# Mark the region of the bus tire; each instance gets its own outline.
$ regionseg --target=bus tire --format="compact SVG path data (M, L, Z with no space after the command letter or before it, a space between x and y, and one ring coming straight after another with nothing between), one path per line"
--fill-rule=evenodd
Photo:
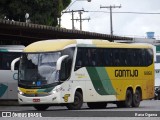
M33 106L36 110L41 111L43 111L49 108L49 105L43 104L39 105L41 104L38 104Z
M65 106L70 110L77 110L81 109L83 102L83 97L81 93L77 91L75 93L74 102L73 103L69 103Z
M121 107L128 108L132 106L132 94L131 90L128 89L126 92L126 96L124 101L117 101L117 103L116 103L118 108L123 108Z
M107 103L105 102L89 102L91 103L87 103L88 107L91 109L105 109L107 105Z
M141 94L139 90L136 90L134 96L133 94L132 107L139 107L141 99Z

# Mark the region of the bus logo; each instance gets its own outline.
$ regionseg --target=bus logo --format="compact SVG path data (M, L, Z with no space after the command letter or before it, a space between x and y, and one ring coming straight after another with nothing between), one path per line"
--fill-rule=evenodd
M65 102L68 102L68 98L70 97L70 94L65 94L63 98Z
M36 85L39 86L41 85L41 81L37 81Z

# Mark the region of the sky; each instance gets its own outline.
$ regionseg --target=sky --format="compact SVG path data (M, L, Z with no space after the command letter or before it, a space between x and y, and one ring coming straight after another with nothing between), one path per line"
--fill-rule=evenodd
M105 12L83 12L82 17L83 18L88 18L92 19L88 22L87 20L83 21L82 28L83 31L95 32L98 33L110 34L110 12L109 8L101 8L100 10L100 5L103 6L111 6L115 5L116 6L120 6L121 4L121 8L113 8L112 10L113 12L112 16L113 28L113 34L116 35L122 36L139 37L147 37L146 32L155 32L155 38L160 39L160 6L160 0L91 0L91 2L87 2L87 0L72 0L72 5L69 6L68 10L79 10L83 9L86 11L107 11ZM62 15L62 23L61 21L62 27L69 29L72 29L71 13L66 13ZM159 14L138 14L114 13L115 12L136 12L155 13L159 13ZM75 21L74 24L75 24L75 28L79 30L80 28L79 21ZM79 18L79 14L75 12L74 16L76 16L73 18Z

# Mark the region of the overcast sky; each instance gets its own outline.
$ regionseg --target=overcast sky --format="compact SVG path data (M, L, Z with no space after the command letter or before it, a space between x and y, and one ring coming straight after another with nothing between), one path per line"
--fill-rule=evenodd
M124 36L141 37L146 37L146 32L151 32L149 31L155 32L155 36L160 38L160 14L131 14L117 13L113 13L113 34L116 35ZM107 8L100 9L100 5L103 6L107 6L114 5L118 6L121 4L122 7L113 9L113 12L141 12L156 13L160 13L160 0L91 0L91 2L83 1L72 0L71 4L73 5L69 7L69 10L79 10L83 8L84 8L85 11L104 11L109 12L109 9ZM110 15L109 13L105 13L85 12L81 17L86 18L90 17L92 19L88 22L89 21L84 21L82 30L87 31L101 33L110 34ZM67 13L62 15L62 27L69 29L72 29L71 13ZM75 28L79 30L79 23L78 21L76 22L75 20ZM79 18L79 14L75 14L75 18Z

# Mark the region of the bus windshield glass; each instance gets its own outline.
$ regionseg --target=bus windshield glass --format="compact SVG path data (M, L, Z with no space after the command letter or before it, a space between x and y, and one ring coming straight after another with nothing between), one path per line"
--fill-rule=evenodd
M19 75L19 80L22 81L44 81L45 84L51 84L57 82L58 82L59 74L57 70L56 72L56 63L60 56L61 56L61 52L54 52L50 53L40 53L36 54L32 53L24 53L22 56L20 64Z

